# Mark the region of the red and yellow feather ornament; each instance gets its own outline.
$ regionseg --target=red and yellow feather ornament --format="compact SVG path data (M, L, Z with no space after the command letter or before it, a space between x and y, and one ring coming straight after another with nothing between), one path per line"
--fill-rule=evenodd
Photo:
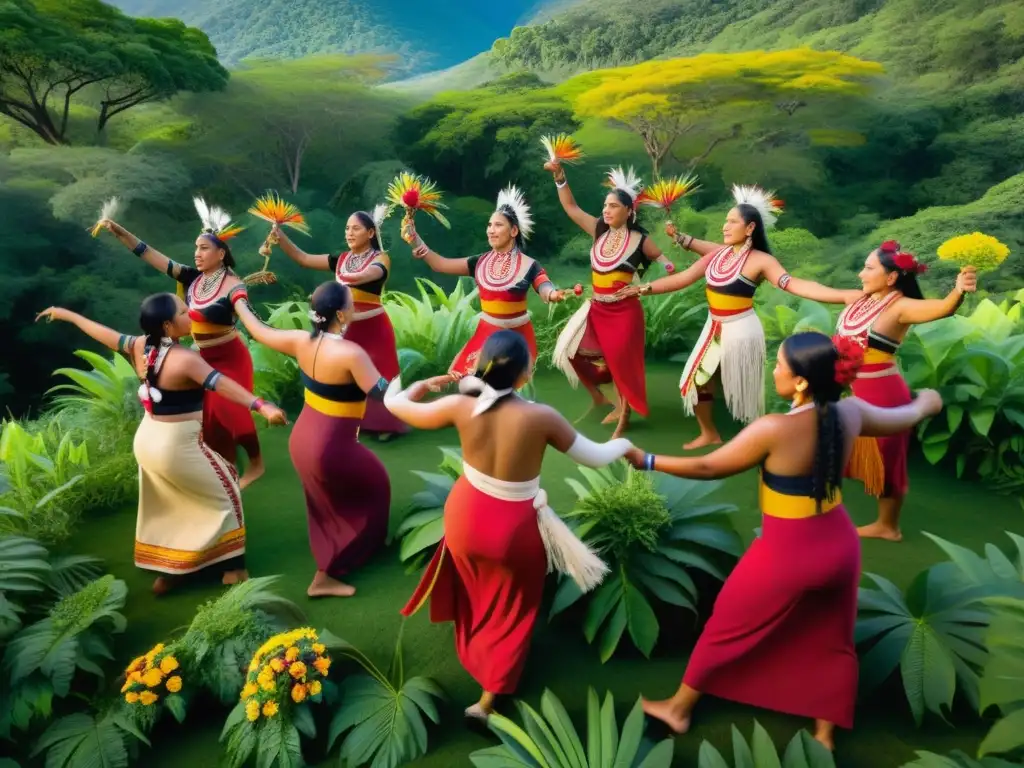
M441 203L441 194L438 190L436 184L425 177L402 171L389 185L387 191L387 198L392 207L401 207L405 209L402 230L402 238L407 242L412 242L407 223L411 223L416 211L421 211L431 216L443 226L450 229L450 224L439 209L448 207Z
M696 175L689 175L659 179L644 189L639 198L639 204L660 208L669 214L673 205L681 199L691 194L699 188Z
M573 138L567 134L562 134L543 136L540 140L547 153L549 162L561 164L575 164L580 162L584 156L582 150Z
M254 216L279 227L288 227L304 234L309 235L309 227L303 215L296 206L283 200L276 192L270 191L257 199L253 206L247 212ZM272 284L276 282L276 275L268 270L272 247L280 242L272 230L259 249L259 253L265 258L262 269L245 277L244 281L248 284Z

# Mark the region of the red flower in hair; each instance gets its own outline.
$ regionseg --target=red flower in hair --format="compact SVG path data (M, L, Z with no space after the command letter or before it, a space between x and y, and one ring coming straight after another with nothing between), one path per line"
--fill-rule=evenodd
M837 353L837 359L835 365L835 381L843 387L848 387L854 380L864 361L864 349L858 342L851 338L837 335L832 340Z
M898 252L893 258L893 263L900 271L907 272L912 272L915 274L922 274L927 270L927 266L921 263L917 262L912 254L904 252Z
M900 251L900 245L897 241L893 240L884 241L880 246L879 250L883 252L889 252L896 253Z

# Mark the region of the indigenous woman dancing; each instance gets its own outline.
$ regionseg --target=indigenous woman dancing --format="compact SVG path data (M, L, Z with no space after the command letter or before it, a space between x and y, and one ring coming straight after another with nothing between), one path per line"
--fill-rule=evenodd
M645 324L643 310L637 298L620 294L620 289L632 283L637 275L642 276L652 261L660 261L671 271L671 264L636 221L636 210L641 183L631 168L628 174L617 168L608 173L612 191L607 194L600 219L585 212L577 205L560 164L550 160L543 168L553 173L561 204L570 219L595 240L590 255L592 271L592 295L571 318L560 335L555 350L555 362L574 387L581 380L596 406L610 404L600 388L603 384L614 383L617 391L617 405L603 423L617 423L613 437L619 437L628 426L631 408L646 418L648 414L645 373Z
M302 267L333 272L337 281L350 287L355 310L345 332L345 339L363 348L381 375L390 381L400 373L394 328L382 304L382 296L391 268L390 258L381 245L380 226L387 206L377 206L372 213L357 211L347 219L345 237L349 250L340 254L309 254L302 250L276 225L272 231L284 253ZM366 412L361 425L361 432L376 433L381 441L408 432L408 427L390 414L380 401L371 399L366 402Z
M887 240L869 254L859 275L862 290L838 290L803 281L791 281L789 290L798 295L821 302L847 305L838 319L837 334L854 340L865 349L865 363L853 385L853 394L869 403L884 407L898 406L911 402L910 391L895 362L895 356L910 326L954 315L968 292L976 291L976 271L966 266L958 276L953 290L943 299L924 299L916 277L927 269L909 253L902 252L898 242ZM861 536L899 542L902 536L899 526L900 512L909 486L907 464L910 432L880 437L865 437L857 441L846 475L863 481L867 492L879 497L877 521L858 529Z
M135 566L160 573L153 585L154 594L167 593L179 577L215 565L223 570L223 584L234 584L248 579L244 558L246 534L239 486L234 467L205 443L201 435L205 392L214 392L247 411L260 412L271 424L287 424L285 414L213 368L197 353L179 344L180 339L191 334L188 307L174 294L164 293L151 295L141 304L140 323L144 336L127 336L68 310L53 306L36 317L70 322L99 343L126 356L143 380L139 393L146 412L134 437L134 452L139 468L139 501L134 554Z
M525 241L531 233L533 225L530 209L520 191L513 185L498 194L496 210L491 216L487 228L487 238L492 250L481 255L456 259L442 257L427 246L415 231L412 218L403 220L403 238L413 244L413 257L424 260L433 271L444 274L473 277L479 292L482 310L475 333L458 354L449 369L452 373L468 374L474 371L486 340L499 330L510 329L522 336L527 343L531 360L530 375L523 383L529 382L536 359L536 340L527 305L527 298L531 285L545 303L561 302L564 298L564 291L556 289L541 264L523 252Z
M240 231L230 226L230 217L221 209L208 207L200 197L193 200L202 221L202 231L195 241L194 267L176 263L108 218L100 224L148 264L178 281L184 289L192 325L190 334L205 361L249 390L254 386L253 362L247 347L234 328L235 317L227 295L243 282L232 272L236 262L226 241ZM203 440L234 465L239 445L248 455L248 464L239 483L243 489L264 474L265 468L253 418L245 408L215 394L204 399Z
M310 597L355 595L355 588L339 579L362 565L385 543L391 495L389 476L381 461L357 440L368 399L381 401L388 384L363 348L344 337L355 311L351 290L341 282L329 282L318 286L311 299L312 335L296 330L278 330L263 324L244 300L236 302L236 311L247 330L258 342L296 359L304 386L305 404L289 438L290 455L305 491L310 542L317 569L307 593Z
M693 479L722 478L760 466L760 501L764 530L737 564L722 588L712 614L690 658L682 684L670 700L643 702L644 711L680 734L688 730L695 705L704 694L816 720L814 738L832 750L834 727L852 728L858 673L854 636L860 568L860 542L841 501L842 472L857 435L892 435L942 410L941 398L933 391L923 391L913 403L893 409L877 408L856 398L838 399L864 357L860 347L846 339L811 332L792 335L780 347L774 375L777 392L794 403L788 414L762 416L722 448L702 457L686 458L646 455L635 447L627 457L635 466Z
M789 276L771 253L765 230L776 222L777 203L770 194L756 187L733 186L735 205L728 213L723 228L723 244L700 240L679 233L670 221L665 230L679 245L700 255L700 259L682 272L641 285L628 286L619 294L626 296L663 294L686 288L701 278L705 279L709 311L705 326L687 362L680 380L680 390L685 413L696 415L700 431L698 437L682 446L686 451L722 442L713 414L715 384L720 383L729 412L739 421L749 423L764 413L764 375L766 352L764 331L753 307L756 288L765 279L782 289L796 292L794 286L810 283Z
M504 330L491 334L480 353L477 375L460 379L460 392L428 403L417 403L426 393L459 379L458 373L414 384L403 392L398 382L393 382L384 401L392 412L419 430L457 427L463 452L463 475L455 484L445 505L444 538L402 615L412 615L429 599L432 622L454 621L457 654L463 666L484 689L480 701L465 711L468 717L485 718L493 711L495 696L513 693L523 668L543 593L545 574L553 569L569 574L584 592L601 582L608 568L549 508L539 482L542 459L548 445L586 466L599 467L621 457L632 444L623 439L597 445L578 433L552 408L522 400L515 393L530 377L532 360L525 338L514 331Z

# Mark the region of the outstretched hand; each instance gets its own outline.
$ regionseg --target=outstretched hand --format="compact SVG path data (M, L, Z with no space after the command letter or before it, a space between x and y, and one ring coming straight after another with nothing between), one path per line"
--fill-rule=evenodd
M65 309L61 307L52 306L37 314L35 321L37 322L45 317L48 323L54 320L67 321L69 312Z
M665 225L665 230L666 234L674 239L678 233L677 229L673 222L667 221Z
M977 288L977 274L976 269L972 266L964 266L961 270L957 277L956 286L961 292L975 292Z
M638 469L643 469L645 465L646 452L642 449L634 445L629 448L623 457L629 464Z
M280 408L274 404L265 402L258 411L270 424L283 426L289 424L286 413Z
M937 391L930 389L926 389L918 392L914 402L923 418L934 416L940 413L943 407L943 402L941 396Z
M424 259L430 251L426 244L422 244L413 248L412 253L413 257L417 259Z

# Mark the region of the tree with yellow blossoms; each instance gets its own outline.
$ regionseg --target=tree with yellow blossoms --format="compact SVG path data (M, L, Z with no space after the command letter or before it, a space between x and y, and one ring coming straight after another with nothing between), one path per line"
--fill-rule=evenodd
M708 148L691 163L691 169L720 143L741 137L748 124L764 124L766 111L787 117L811 103L839 102L846 105L866 94L871 80L883 73L882 65L837 52L824 52L807 49L794 49L774 52L709 53L687 58L649 61L635 65L595 71L572 78L560 87L572 102L578 117L604 118L623 125L639 135L652 164L654 177L660 177L662 164L678 139L684 135L707 133Z

